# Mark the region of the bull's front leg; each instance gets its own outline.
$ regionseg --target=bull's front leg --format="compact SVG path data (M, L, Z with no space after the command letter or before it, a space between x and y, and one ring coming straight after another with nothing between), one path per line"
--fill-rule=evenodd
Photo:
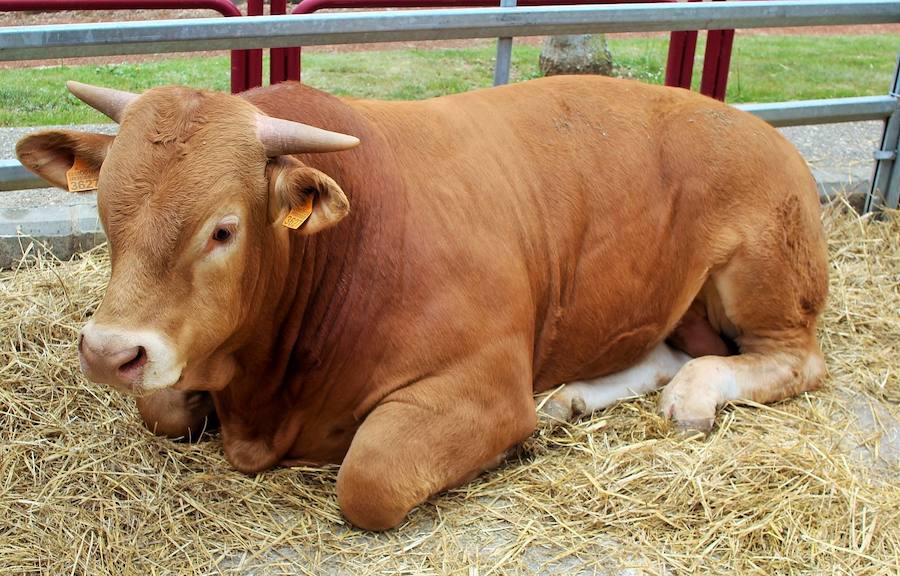
M138 409L147 428L158 435L174 438L182 438L190 442L198 440L203 432L217 427L218 423L211 395L207 392L164 389L136 399Z
M521 358L503 351L449 368L446 373L421 380L387 396L365 419L355 436L338 474L337 493L342 513L353 525L370 530L386 530L399 525L413 508L435 494L460 485L500 463L509 449L526 439L534 430L536 419L531 393L531 365L524 353Z

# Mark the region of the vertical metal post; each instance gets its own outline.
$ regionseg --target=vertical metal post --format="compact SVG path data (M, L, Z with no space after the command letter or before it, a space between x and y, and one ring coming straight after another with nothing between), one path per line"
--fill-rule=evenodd
M247 85L245 89L249 89L262 86L263 49L251 49L247 51ZM265 0L248 0L247 5L247 16L263 15Z
M865 212L875 211L882 207L897 209L900 205L900 162L897 157L900 152L900 54L899 52L890 91L890 95L897 101L898 106L886 120L879 149L875 151L875 158L876 162L870 191L865 203Z
M682 88L690 90L698 35L698 31L683 31L671 33L665 78L665 85Z
M698 35L698 31L671 32L665 79L665 85L683 88L690 91L691 87ZM702 0L688 0L688 2L698 2Z
M493 84L496 86L509 83L509 76L511 60L512 41L512 37L498 38ZM500 7L516 7L516 0L500 0Z
M287 73L288 48L272 48L270 51L270 84L275 84L283 81L287 79L288 71ZM281 15L286 14L287 8L287 0L270 0L270 15Z
M707 42L700 88L701 93L721 101L725 101L729 67L735 30L710 30L707 34Z
M707 42L700 88L701 93L721 101L725 100L735 29L717 29L707 31Z

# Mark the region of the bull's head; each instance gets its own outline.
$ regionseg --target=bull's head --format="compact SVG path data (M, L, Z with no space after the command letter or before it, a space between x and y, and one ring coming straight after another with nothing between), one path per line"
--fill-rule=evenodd
M253 318L255 301L278 298L278 294L266 293L259 272L263 254L285 253L290 233L312 234L333 225L346 215L350 206L342 190L330 177L299 162L290 154L339 151L358 145L357 138L267 116L245 100L234 96L175 87L155 89L139 95L69 82L70 92L120 124L118 136L64 131L41 132L22 139L15 148L21 163L44 179L64 189L97 188L99 214L109 242L112 270L107 292L98 310L82 330L78 346L83 370L90 379L138 393L167 388L187 390L220 390L231 378L235 364L228 353L242 346L239 327L265 318ZM302 210L295 222L306 218L296 232L281 226L283 219Z

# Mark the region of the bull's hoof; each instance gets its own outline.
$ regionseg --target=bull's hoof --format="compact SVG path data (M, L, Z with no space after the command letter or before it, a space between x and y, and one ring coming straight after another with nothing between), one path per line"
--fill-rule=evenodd
M695 368L703 368L694 362L693 366L690 362L678 374L663 390L660 398L659 407L660 414L674 423L678 430L687 435L708 434L714 425L720 395L715 386Z
M541 413L553 420L564 422L571 422L578 419L587 412L587 408L583 399L579 396L571 397L564 389L546 401L541 409Z

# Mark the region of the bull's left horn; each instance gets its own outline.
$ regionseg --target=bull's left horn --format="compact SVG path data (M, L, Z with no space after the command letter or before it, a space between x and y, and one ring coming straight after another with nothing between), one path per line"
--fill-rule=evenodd
M68 81L66 84L69 91L78 98L90 106L103 113L116 122L120 123L122 114L127 106L137 98L137 94L108 88L89 85L74 81Z
M300 153L309 153L332 152L344 150L357 146L360 142L358 138L344 134L325 130L304 124L257 114L257 135L265 147L266 155L270 157Z

